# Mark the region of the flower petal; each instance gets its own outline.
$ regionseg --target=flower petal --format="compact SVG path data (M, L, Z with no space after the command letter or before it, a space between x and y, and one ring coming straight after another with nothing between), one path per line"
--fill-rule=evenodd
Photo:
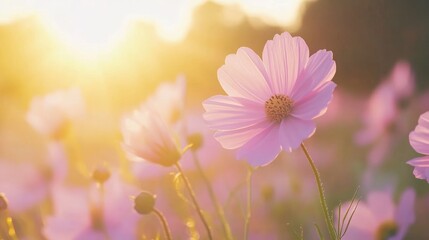
M308 93L313 91L321 86L323 86L326 82L331 81L336 71L336 64L333 59L333 55L331 51L321 50L312 55L309 59L305 69L300 74L292 91L290 96L297 101L301 100L301 98L305 97Z
M367 204L374 217L376 218L377 222L382 223L386 221L392 220L394 217L395 206L392 200L392 197L389 192L376 191L370 193L367 198Z
M224 131L217 131L214 135L215 139L226 149L235 149L241 147L251 139L272 125L268 120L259 123L248 127L239 129Z
M414 131L410 133L409 138L410 143L413 148L418 152L422 154L429 155L429 112L426 112L420 116L417 127Z
M277 156L281 150L279 139L279 124L274 124L267 128L244 145L237 151L237 159L244 159L248 161L252 166L263 166L268 164L274 160Z
M293 110L292 115L298 118L305 120L309 120L313 119L322 115L326 112L328 104L331 101L336 84L332 82L329 82L315 92L309 96L296 103Z
M402 195L398 205L398 207L395 214L395 218L399 226L399 230L397 234L391 239L398 240L403 239L410 225L414 223L415 221L415 214L414 205L416 194L413 188L408 188Z
M284 94L289 95L300 73L304 69L309 57L309 53L308 46L302 38L298 37L293 37L288 33L286 32L280 35L277 35L266 43L263 52L263 62L271 79L271 88L275 94Z
M414 174L416 178L421 179L427 180L429 184L429 156L425 156L425 157L414 158L406 163L414 167L414 169L413 174Z
M280 128L280 141L282 146L284 150L291 151L296 148L299 147L303 140L307 139L309 137L314 133L316 128L314 122L310 120L303 120L290 116L282 121Z
M238 49L237 54L231 54L226 57L225 64L218 71L218 78L222 87L228 95L235 97L240 97L249 99L254 101L265 102L272 94L268 82L268 76L265 70L262 62L258 55L251 50L252 49L242 47Z
M265 120L266 116L263 104L244 99L240 99L228 96L223 96L220 95L209 98L202 103L206 111L203 116L207 123L210 128L218 130L232 130L249 127Z
M356 210L352 218L346 235L344 236L348 236L344 239L350 239L348 238L354 235L350 234L355 231L359 231L368 233L372 235L371 233L374 233L378 224L377 220L371 210L365 202L359 202L357 205ZM349 203L342 204L342 206L341 215L344 216L350 203L348 202ZM354 203L353 208L353 210L356 205L355 204L357 203ZM362 239L366 239L368 238L364 238ZM355 238L350 238L353 239Z

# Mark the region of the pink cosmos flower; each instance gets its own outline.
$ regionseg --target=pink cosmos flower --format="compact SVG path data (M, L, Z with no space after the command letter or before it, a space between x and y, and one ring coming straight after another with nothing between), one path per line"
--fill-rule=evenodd
M139 190L122 182L120 178L117 174L113 174L111 178L105 183L104 200L100 197L99 189L68 188L64 186L55 188L53 194L54 215L47 218L43 232L47 239L83 239L87 240L118 239L134 239L136 232L137 222L140 217L133 209L133 203L131 196L137 194Z
M414 223L415 219L414 207L415 197L415 191L412 189L407 189L402 195L397 206L393 203L391 194L387 192L371 192L368 196L365 202L360 201L355 213L352 218L348 229L343 239L348 240L377 239L400 240L404 238L410 225ZM349 203L342 204L341 219L342 219L347 210Z
M424 179L429 182L429 111L420 116L418 123L414 131L409 134L409 140L412 147L419 153L426 155L427 156L415 158L407 162L407 163L415 168L413 172L416 178L420 179Z
M164 83L159 86L153 95L150 96L144 104L142 108L150 108L157 112L164 121L169 124L177 122L181 118L183 114L185 102L186 86L186 81L184 75L179 75L174 83Z
M186 124L186 128L187 134L185 134L183 130L178 133L182 148L183 147L194 142L186 137L192 134L199 135L202 141L200 147L195 153L198 158L199 158L201 166L207 171L211 171L213 167L217 167L224 168L226 161L221 161L231 156L230 151L225 151L215 139L211 137L212 135L211 131L207 127L207 125L202 118L202 111L193 111L191 112L187 112L186 117L184 120L184 124ZM141 161L132 163L132 168L134 175L141 179L146 179L161 177L175 171L174 167L168 168L158 165L152 164L149 162ZM193 160L193 154L191 151L187 151L182 155L181 162L181 166L184 171L192 171L196 170L195 164Z
M376 166L380 165L394 143L394 137L405 130L405 125L401 117L403 104L413 94L415 82L413 73L409 64L403 61L399 61L394 67L388 77L375 89L368 102L367 108L364 114L364 128L357 133L355 138L357 143L363 145L374 143L375 145L370 151L368 158L371 165Z
M46 178L38 168L34 164L26 163L13 163L0 160L0 189L7 197L9 201L9 209L14 212L20 212L25 211L39 204L48 197L49 189L49 185Z
M149 109L157 113L171 131L178 135L181 143L185 143L186 138L184 132L184 120L186 85L186 81L184 75L179 75L174 83L166 82L168 83L163 83L156 89L155 93L148 97L148 99L142 104L141 109ZM133 162L133 173L140 178L145 179L155 177L164 176L173 170L164 166L151 164L150 162L143 161ZM182 166L185 170L189 168L188 163ZM186 144L181 144L181 147L185 147Z
M40 133L52 138L58 138L64 131L69 121L82 115L85 107L84 101L79 90L74 88L72 89L57 91L42 97L38 97L34 98L31 104L30 109L27 115L27 121Z
M135 110L132 114L123 118L122 121L123 146L130 159L138 161L144 160L164 166L171 166L178 162L181 156L181 155L169 131L167 126L163 120L155 111L148 109Z
M409 63L405 61L398 61L395 65L390 74L389 78L388 78L392 85L395 93L396 97L400 100L410 97L413 93L415 89L415 82L414 73Z
M357 143L364 145L375 141L387 131L388 131L389 126L393 124L398 115L398 110L395 97L394 91L390 84L386 83L382 83L382 84L378 86L371 96L369 100L367 109L364 115L365 128L358 132L356 136Z
M264 47L262 60L255 52L248 48L242 47L237 52L226 57L225 64L218 71L219 82L228 95L220 95L209 98L203 104L206 111L204 117L210 127L217 131L214 136L226 149L237 149L237 159L245 159L254 166L265 165L274 160L282 149L289 151L298 147L302 141L311 136L315 131L314 119L326 112L327 106L331 99L336 84L331 81L336 71L336 65L331 51L321 50L309 57L308 47L303 39L299 37L292 37L288 32L275 36L273 40L268 41Z

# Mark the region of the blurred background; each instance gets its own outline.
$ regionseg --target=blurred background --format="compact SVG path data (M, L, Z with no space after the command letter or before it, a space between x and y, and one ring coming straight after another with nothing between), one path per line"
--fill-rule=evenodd
M161 83L174 81L179 74L185 76L187 89L186 101L187 111L199 114L202 110L201 102L210 96L223 93L217 79L217 69L224 63L225 57L243 46L251 48L260 55L266 41L285 31L305 39L311 54L320 49L332 50L338 69L333 81L339 86L327 114L320 119L316 135L308 141L310 153L314 148L315 161L320 163L320 170L324 179L330 206L335 207L339 201L348 202L359 184L362 188L362 199L373 189L389 189L397 200L404 188L411 187L417 191L416 210L416 223L411 227L406 239L428 239L429 233L425 230L429 220L429 187L425 181L415 179L406 161L419 155L408 144L408 133L414 129L419 115L429 110L429 2L424 0L363 0L359 1L349 0L237 0L123 1L81 0L42 1L0 0L0 159L5 162L42 162L46 155L46 139L39 135L25 120L32 99L59 89L78 87L84 96L87 108L85 117L73 125L73 141L78 142L79 150L70 150L82 159L89 170L100 162L108 162L113 165L121 165L119 121L123 115L141 104ZM400 106L403 129L393 133L394 143L390 143L381 163L377 165L373 178L365 183L370 153L375 144L359 145L355 136L365 125L364 117L370 96L381 82L387 78L398 61L408 62L415 82L415 89L405 105ZM293 238L286 223L293 223L296 230L301 225L310 224L306 231L312 232L311 221L320 217L317 208L317 199L314 194L315 214L299 211L301 202L293 197L283 196L267 210L276 227L267 229L280 234L264 239L278 239ZM280 165L288 169L288 174L297 175L302 171L309 173L301 152L282 154L275 163L262 170L261 178ZM279 186L269 182L254 191L266 195L267 185ZM289 185L303 187L302 180L295 180ZM303 167L293 161L303 161ZM378 107L383 110L382 100Z

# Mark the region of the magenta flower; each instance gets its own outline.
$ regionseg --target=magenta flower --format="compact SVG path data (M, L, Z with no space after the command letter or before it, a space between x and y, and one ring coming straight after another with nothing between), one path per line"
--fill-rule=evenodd
M400 240L404 238L410 225L414 223L415 219L414 207L415 197L415 191L412 189L407 189L402 195L397 206L393 203L391 194L387 192L373 192L369 194L365 202L360 202L352 218L348 229L343 239L348 240L377 239ZM346 212L349 205L347 203L342 205L341 214L341 218Z
M308 47L303 39L299 37L292 37L288 32L275 36L273 40L268 41L264 47L262 59L251 49L242 47L234 54L227 56L225 63L218 71L219 82L228 96L220 95L209 98L203 104L206 111L204 117L210 127L217 131L214 136L226 149L237 149L237 159L245 159L255 166L267 164L274 160L282 149L289 151L298 147L303 140L311 136L315 131L314 119L325 113L327 106L331 99L336 84L331 81L336 71L336 65L331 51L321 50L309 57Z
M409 140L412 147L419 153L426 155L427 156L415 158L407 162L407 163L415 168L413 172L416 178L420 179L424 179L429 182L429 111L420 116L418 123L414 131L409 134Z
M161 117L156 112L149 109L140 109L135 111L131 114L123 118L122 121L123 146L126 152L131 159L132 160L140 161L144 160L164 166L171 166L177 163L180 159L181 155L169 131L167 126Z

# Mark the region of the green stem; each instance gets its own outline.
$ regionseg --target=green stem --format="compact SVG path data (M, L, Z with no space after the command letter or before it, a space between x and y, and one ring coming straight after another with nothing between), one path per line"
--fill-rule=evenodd
M305 155L308 160L311 167L317 183L319 194L320 201L324 216L326 224L327 225L330 237L333 240L337 239L336 234L335 228L334 228L332 219L329 214L329 210L327 205L323 187L319 171L317 169L312 159L303 143L301 143L301 147L305 154Z
M208 236L209 239L212 240L212 234L209 226L205 218L197 200L194 192L188 179L185 175L179 163L175 163L177 164L175 165L183 179L191 197L191 199L203 224L207 232Z
M248 171L246 182L247 184L247 213L244 226L244 239L247 240L248 238L250 221L251 217L251 206L252 186L252 177L254 170L251 166L249 166Z
M167 240L172 240L171 233L170 229L169 228L166 220L162 213L158 210L154 208L153 211L158 217L162 223L165 233L166 237Z
M209 180L207 176L202 168L198 158L196 155L195 151L192 151L194 162L206 186L210 197L212 201L221 220L226 239L230 240L234 240L230 226L227 220L223 209L218 200Z

